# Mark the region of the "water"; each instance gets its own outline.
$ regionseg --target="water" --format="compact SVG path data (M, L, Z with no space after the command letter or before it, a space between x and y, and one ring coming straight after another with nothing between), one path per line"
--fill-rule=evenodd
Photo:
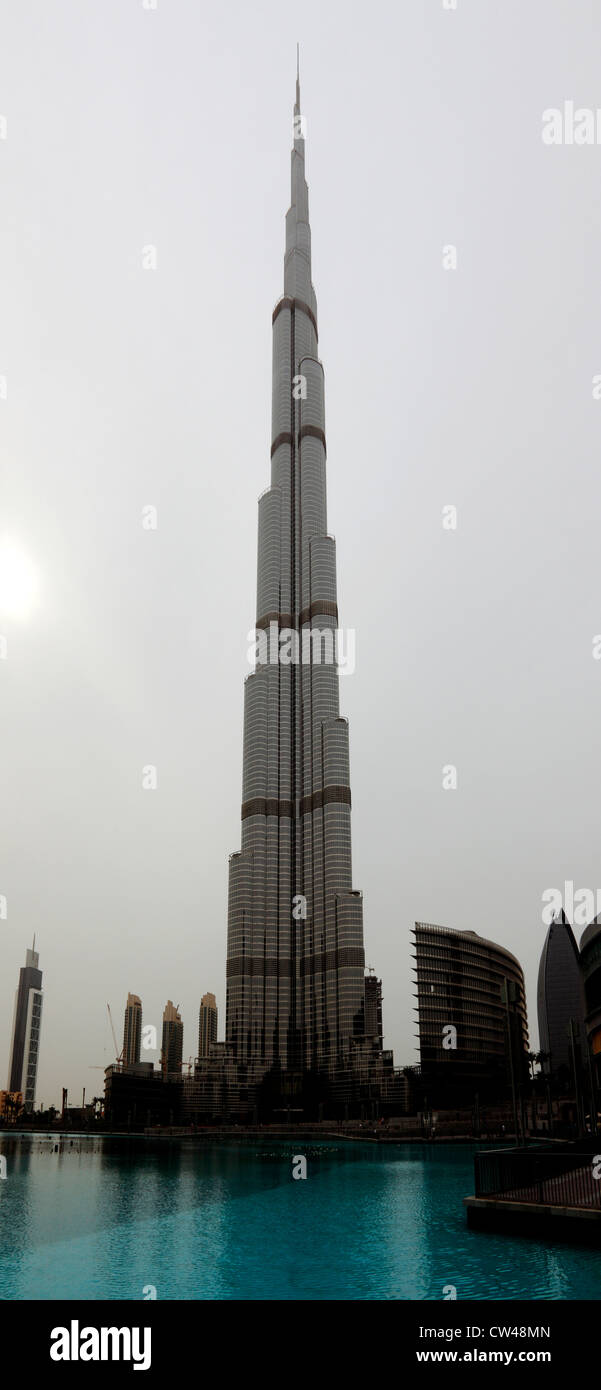
M473 1191L473 1149L463 1145L368 1145L337 1141L253 1141L201 1147L187 1143L154 1149L97 1138L52 1138L0 1139L0 1151L7 1159L7 1180L0 1182L0 1297L7 1299L145 1299L155 1288L157 1299L250 1300L441 1300L452 1284L459 1299L601 1299L601 1251L468 1231L461 1198ZM308 1179L292 1180L292 1155L307 1154Z

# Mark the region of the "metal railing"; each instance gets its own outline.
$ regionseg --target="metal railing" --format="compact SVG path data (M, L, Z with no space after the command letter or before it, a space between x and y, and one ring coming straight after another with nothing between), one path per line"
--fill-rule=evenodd
M507 1149L478 1152L475 1156L475 1197L549 1205L595 1209L601 1209L601 1160L592 1152L531 1150L527 1149ZM593 1175L599 1173L598 1179Z

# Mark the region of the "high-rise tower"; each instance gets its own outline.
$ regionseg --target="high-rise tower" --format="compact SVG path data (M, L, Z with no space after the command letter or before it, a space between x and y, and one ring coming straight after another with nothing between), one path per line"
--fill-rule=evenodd
M546 1054L542 1070L553 1072L562 1067L569 1071L571 1067L571 1023L584 1042L584 995L578 948L570 925L562 909L550 924L540 959L537 995L540 1048Z
M217 1041L218 1013L215 995L207 992L201 999L199 1015L198 1058L205 1058L210 1056L211 1046Z
M8 1091L22 1094L25 1109L30 1112L34 1107L43 998L42 985L42 973L39 969L39 955L35 950L35 935L32 947L26 951L26 964L20 970L19 983L15 998L11 1051L9 1066Z
M365 999L362 894L352 889L348 723L339 713L338 669L332 654L338 621L335 541L327 531L324 377L318 354L317 305L311 278L311 239L305 171L305 141L297 71L291 175L291 205L286 216L284 291L273 312L271 484L259 499L256 669L245 682L241 851L230 856L227 963L226 1038L230 1057L260 1075L271 1069L334 1071L348 1066L356 1042L364 1036Z
M132 993L128 993L124 1019L123 1050L123 1061L125 1065L137 1065L140 1061L140 1055L142 1020L142 1007L140 998Z
M168 1075L181 1073L183 1048L183 1023L178 1009L171 1000L168 1000L163 1013L161 1063L163 1074Z
M601 913L587 927L581 938L579 956L584 994L585 1026L592 1067L598 1091L601 1092Z

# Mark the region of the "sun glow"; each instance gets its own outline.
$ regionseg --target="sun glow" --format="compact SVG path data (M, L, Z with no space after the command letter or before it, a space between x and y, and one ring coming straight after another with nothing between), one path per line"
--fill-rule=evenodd
M0 542L0 616L19 620L27 618L35 604L38 590L37 576L29 557L19 544L7 538L2 538Z

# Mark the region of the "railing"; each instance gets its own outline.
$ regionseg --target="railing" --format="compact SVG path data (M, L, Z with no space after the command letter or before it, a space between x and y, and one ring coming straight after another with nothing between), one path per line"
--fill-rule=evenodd
M475 1156L475 1197L601 1210L601 1159L592 1152L530 1150L526 1149L507 1149L478 1152Z

